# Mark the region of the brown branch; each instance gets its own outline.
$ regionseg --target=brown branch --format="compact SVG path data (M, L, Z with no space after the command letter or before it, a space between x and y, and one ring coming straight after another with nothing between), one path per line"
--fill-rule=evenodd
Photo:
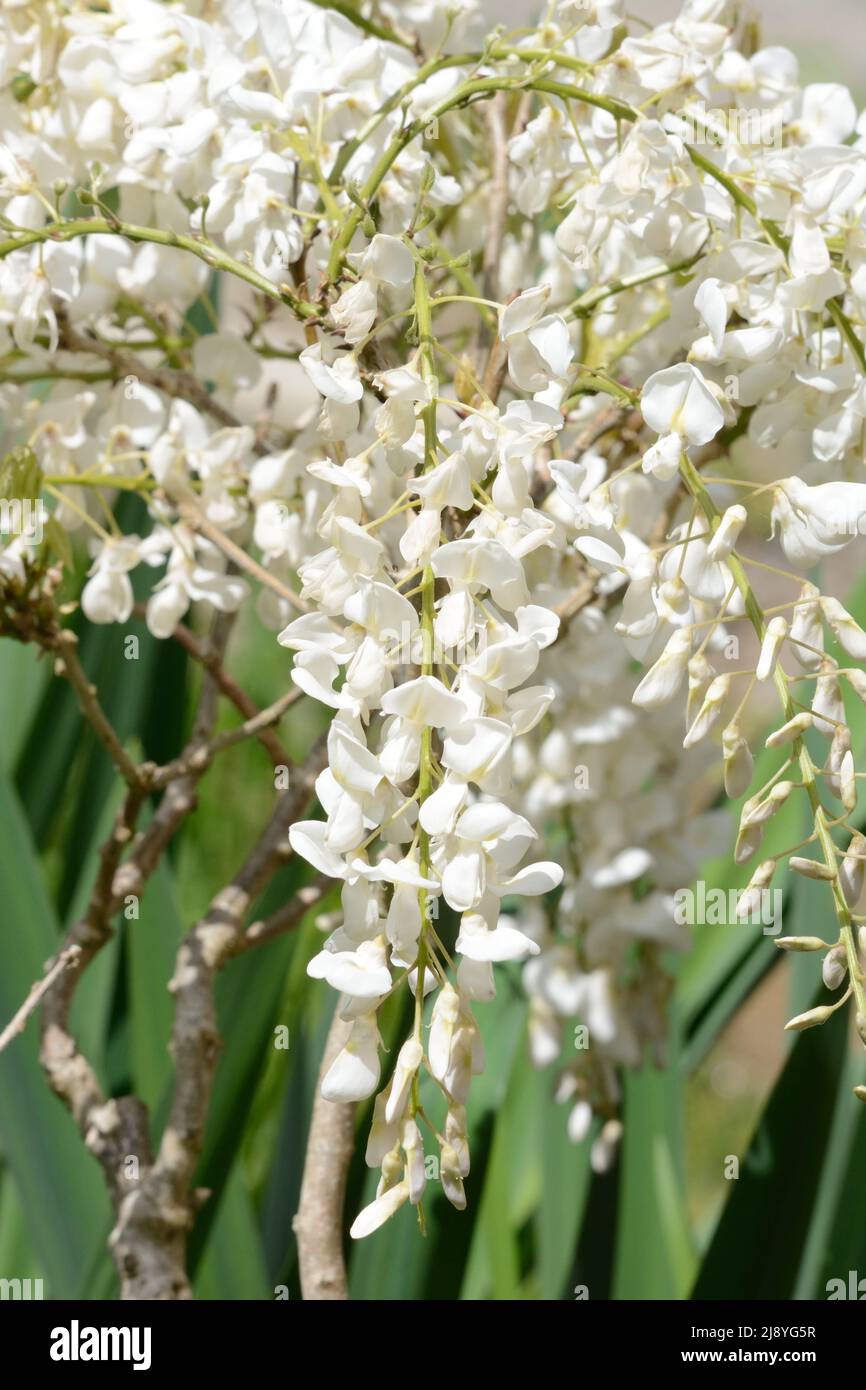
M239 545L228 537L206 517L191 497L185 495L183 499L176 499L184 518L193 529L197 529L241 569L248 573L303 613L308 612L308 605L301 596L285 585L244 551Z
M243 423L229 410L218 402L192 373L179 369L145 364L134 351L104 342L89 333L80 333L71 327L67 318L59 310L57 316L60 333L60 347L71 352L91 355L107 362L112 376L119 381L131 376L171 397L185 400L202 413L210 415L222 427L239 428ZM259 441L253 447L259 456L267 455L270 451L267 445Z
M287 692L271 705L255 714L239 726L219 733L208 743L196 746L191 752L181 754L178 758L156 770L151 777L151 786L156 787L165 786L188 771L206 768L220 752L258 734L280 722L288 709L304 694L296 687Z
M54 668L56 674L65 678L73 688L83 715L105 747L115 767L129 788L145 788L148 783L148 769L146 765L139 766L125 750L117 734L101 707L95 686L86 675L77 655L78 637L72 630L57 626L52 638L42 644L56 653Z
M325 893L334 887L334 880L323 874L309 884L299 889L294 898L288 903L266 918L260 919L249 926L236 950L236 955L272 940L295 928L305 913L323 897Z
M492 154L492 184L488 201L487 234L483 254L483 296L491 300L499 300L499 268L508 212L509 192L508 132L506 122L508 96L503 90L485 105L485 113L490 139Z
M325 761L325 739L320 739L295 787L280 797L268 827L233 880L216 894L206 914L184 937L179 950L170 987L176 1002L171 1047L175 1068L175 1085L169 1117L156 1159L122 1205L111 1240L115 1258L122 1275L121 1296L126 1299L184 1299L192 1296L184 1271L185 1243L203 1196L192 1185L203 1142L205 1124L220 1048L213 987L219 970L244 947L244 921L252 903L291 853L287 831L311 798L315 778Z
M343 1211L348 1170L354 1146L356 1104L330 1102L321 1095L321 1082L349 1038L351 1024L341 1019L339 1001L330 1026L319 1072L305 1159L299 1206L292 1226L297 1236L302 1294L307 1301L341 1301L349 1299L343 1246Z
M129 789L110 836L100 851L100 866L85 915L71 927L49 972L55 978L43 992L40 1061L52 1088L72 1114L87 1147L100 1164L115 1212L120 1215L153 1162L146 1107L138 1097L106 1098L91 1065L80 1050L69 1028L70 1009L79 978L112 935L111 921L128 893L140 894L161 853L185 815L194 807L194 772L169 786L149 828L134 842L129 859L121 864L122 853L129 846L138 815L148 790L147 780L139 779ZM180 1296L186 1282L183 1265L184 1244L176 1239L156 1246L144 1242L139 1249L124 1252L123 1264L114 1252L122 1287L139 1264L146 1264L151 1273L158 1264L164 1288L176 1291L164 1296ZM193 741L207 740L217 713L217 690L211 675L206 674L193 731ZM233 619L219 614L214 625L214 646L223 650ZM95 694L89 685L81 705L85 718L98 725L100 716ZM55 963L66 959L66 969L55 973ZM135 1157L137 1170L129 1171L126 1160ZM71 671L81 670L73 659Z
M59 953L41 981L34 983L27 997L0 1035L0 1054L4 1051L11 1041L23 1031L29 1018L60 975L76 961L81 949L76 945L71 945Z
M132 1153L138 1157L148 1154L147 1119L144 1103L130 1096L109 1100L103 1093L93 1068L80 1051L69 1027L69 1015L76 986L81 976L112 935L111 920L116 900L114 882L123 849L128 845L145 793L139 786L128 791L109 838L100 851L100 868L85 915L70 928L50 970L51 983L43 992L40 1061L53 1091L71 1111L88 1149L100 1163L114 1207L122 1200L127 1181L123 1160ZM55 971L61 960L66 961L64 970Z
M36 1004L42 1007L41 1062L51 1087L71 1112L87 1147L100 1164L117 1219L109 1242L124 1298L188 1299L191 1295L185 1267L186 1239L203 1194L192 1189L219 1048L213 991L215 974L235 951L271 938L299 920L311 900L306 893L245 942L244 924L249 907L290 853L287 831L311 797L314 781L325 761L325 738L319 741L300 779L279 800L270 824L233 881L216 895L207 916L183 939L170 987L177 998L172 1047L175 1063L175 1090L171 1113L156 1159L150 1147L146 1106L135 1096L108 1098L68 1026L77 981L112 935L112 920L127 895L139 895L180 823L195 806L196 785L217 750L276 721L298 692L291 691L267 710L254 713L241 728L213 739L220 689L210 665L220 667L234 617L218 613L205 655L205 674L191 737L182 754L168 770L132 763L102 712L96 693L77 660L75 635L60 629L52 605L47 600L33 617L15 624L16 633L57 653L57 663L75 689L84 716L97 732L129 786L110 836L101 849L98 873L85 914L70 928L43 981L35 987L3 1035L4 1041L22 1028ZM150 825L133 839L135 825L147 794L171 776Z

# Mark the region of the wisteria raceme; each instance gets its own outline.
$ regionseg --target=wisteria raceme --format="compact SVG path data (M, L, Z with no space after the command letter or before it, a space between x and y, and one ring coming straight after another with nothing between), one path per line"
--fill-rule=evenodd
M6 521L43 502L45 531L7 524L0 558L4 611L66 583L92 624L126 623L142 590L149 631L167 640L191 609L230 615L251 606L290 655L293 686L332 715L312 809L287 832L292 852L339 886L340 912L307 972L332 986L351 1033L322 1081L328 1101L374 1101L366 1158L382 1180L351 1232L364 1237L407 1203L421 1207L433 1152L445 1197L464 1207L471 1078L485 1066L477 1010L494 997L498 968L521 962L535 1063L561 1063L556 1093L570 1106L569 1133L605 1168L617 1148L620 1069L665 1059L667 952L689 947L672 902L706 857L730 849L753 896L783 867L824 881L839 923L822 971L839 1002L792 1019L792 1030L819 1024L850 997L866 1044L860 902L866 845L855 826L859 784L846 708L866 696L866 634L821 576L866 530L866 347L866 120L842 85L801 83L793 54L757 43L731 0L685 0L679 18L651 29L633 25L621 0L561 0L537 29L486 33L477 3L362 4L354 18L320 0L106 0L98 6L47 0L5 7L0 35L2 101L0 287ZM760 854L769 823L791 795L809 807L807 838L784 853ZM397 990L410 992L412 1022L391 1056L383 1049L380 1008ZM754 786L755 729L771 704L773 774ZM723 784L729 801L744 797L737 834L713 801Z

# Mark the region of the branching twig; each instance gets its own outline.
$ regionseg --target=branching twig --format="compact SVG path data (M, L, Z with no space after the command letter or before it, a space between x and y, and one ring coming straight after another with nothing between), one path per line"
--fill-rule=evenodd
M75 962L80 953L80 946L70 945L58 955L42 980L34 983L27 998L0 1034L0 1053L2 1053L11 1041L23 1031L29 1018L38 1006L43 997L51 988L58 977Z
M95 356L108 363L112 377L117 380L133 377L171 397L181 399L191 404L201 413L208 414L223 427L238 428L243 424L232 412L218 402L192 373L171 367L146 365L134 351L104 342L89 333L80 333L72 328L65 316L58 312L58 322L61 332L60 346L67 351ZM254 447L257 454L264 455L270 452L265 443L257 443Z
M219 753L262 732L280 721L287 711L304 693L295 686L267 708L256 713L239 726L217 734L209 743L197 746L187 753L182 753L178 758L156 770L151 777L151 786L156 788L164 786L191 770L204 770Z
M233 880L216 895L203 919L185 935L178 952L174 975L169 987L176 999L171 1048L175 1066L175 1086L169 1117L156 1158L123 1202L111 1240L114 1256L122 1275L122 1297L129 1299L183 1299L191 1296L184 1269L186 1239L203 1196L191 1186L202 1147L205 1124L220 1047L214 993L216 974L244 945L244 921L251 905L289 855L288 829L310 799L315 778L324 762L324 740L319 741L295 787L281 796L268 827Z
M116 732L102 709L97 696L96 688L84 672L77 654L78 637L72 630L58 627L48 647L56 653L54 669L56 674L67 679L74 691L83 715L106 748L113 763L128 787L145 789L148 779L147 769L137 764L124 748Z
M349 1038L352 1025L341 1018L338 1003L330 1027L319 1072L305 1160L299 1206L293 1225L297 1237L302 1295L305 1300L348 1300L348 1293L343 1244L343 1211L347 1174L354 1146L355 1105L330 1102L321 1095L321 1082Z
M236 950L237 955L254 947L271 941L291 930L297 925L303 915L323 897L325 893L334 887L334 880L322 873L312 882L299 890L291 901L266 918L258 920L249 926Z
M86 1144L101 1165L112 1200L116 1206L122 1198L126 1177L123 1160L130 1154L147 1154L147 1118L144 1104L133 1096L109 1100L103 1093L93 1067L81 1053L69 1028L69 1014L76 986L84 971L111 936L111 920L117 899L115 880L121 856L128 843L145 794L138 786L128 791L111 833L100 853L100 869L85 915L70 928L55 961L49 969L50 984L42 992L42 1037L40 1061L52 1088L72 1113ZM64 959L66 967L58 972L54 966Z
M492 180L487 220L487 234L483 254L483 296L491 301L499 298L499 268L508 212L509 190L508 132L506 124L507 96L506 92L498 92L487 105L485 111L491 144L491 158Z
M194 503L191 498L184 498L181 504L181 510L189 525L203 534L240 568L255 578L264 586L269 588L302 612L308 612L308 605L301 597L254 560L251 556L213 524Z

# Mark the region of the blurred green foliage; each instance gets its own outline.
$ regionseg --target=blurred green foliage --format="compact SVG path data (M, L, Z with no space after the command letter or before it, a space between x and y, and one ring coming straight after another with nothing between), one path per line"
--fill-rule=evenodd
M589 1142L573 1147L552 1096L554 1071L535 1072L526 1058L526 1009L516 968L501 972L496 1001L477 1009L487 1052L487 1071L476 1081L469 1111L473 1160L466 1213L456 1213L437 1195L427 1205L424 1237L410 1208L348 1254L353 1299L564 1299L585 1287L590 1298L823 1297L826 1279L866 1265L861 1176L866 1158L866 1110L850 1094L865 1072L840 1013L831 1025L779 1042L781 1017L807 1007L816 989L815 959L784 960L758 928L700 927L691 954L677 961L669 1067L626 1077L623 1110L625 1133L619 1163L602 1177L589 1170ZM218 1012L224 1043L198 1180L212 1191L192 1237L190 1255L197 1298L270 1299L281 1285L299 1297L292 1218L296 1209L313 1091L334 997L304 973L321 937L312 920L297 931L229 964L218 984ZM70 691L28 649L4 639L0 644L0 1020L10 1017L88 893L118 792L105 751L82 725ZM81 983L72 1018L83 1046L111 1095L134 1089L148 1101L158 1135L170 1086L168 982L179 938L246 853L267 817L273 773L262 747L245 742L219 760L201 783L199 805L147 887L138 921L124 922ZM117 1286L105 1245L111 1219L99 1172L39 1070L34 1022L0 1059L0 1277L44 1277L50 1297L113 1297ZM133 619L122 627L82 629L81 656L115 725L134 750L164 760L178 751L189 726L199 678L174 643L158 643ZM266 705L289 679L287 655L252 616L233 635L228 665L254 700ZM715 1085L748 1000L757 1016L757 1044L769 1057L733 1098ZM821 885L784 880L786 932L833 933ZM326 722L327 713L302 700L281 730L291 754L300 760ZM793 797L768 828L766 853L799 838L801 809ZM364 1168L361 1143L350 1173L347 1205L351 1215L372 1196L377 1175ZM308 872L290 863L264 896L265 912L287 900ZM404 1021L398 995L384 1010L383 1033L392 1060ZM722 860L704 871L709 885L742 886L743 873ZM866 710L849 709L856 746L866 752ZM140 637L137 661L123 656L128 631ZM866 583L850 604L862 621L866 610ZM738 1181L724 1177L729 1154L741 1158ZM279 1026L289 1029L288 1050L273 1046ZM359 1132L369 1124L369 1105L359 1108ZM240 717L223 702L224 725Z

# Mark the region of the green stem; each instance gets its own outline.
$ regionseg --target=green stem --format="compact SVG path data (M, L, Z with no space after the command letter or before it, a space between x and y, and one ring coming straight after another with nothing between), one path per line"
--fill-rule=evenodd
M803 739L798 737L791 746L792 754L798 761L804 786L810 802L815 832L827 870L832 872L831 888L835 910L845 948L850 978L858 1010L858 1026L863 1037L861 1020L866 1021L866 997L857 951L850 910L839 882L837 852L828 824L826 811L820 799L817 782L819 772ZM680 466L681 476L691 496L703 512L712 533L716 531L721 520L721 515L697 470L687 455L683 454ZM747 614L759 640L763 640L766 626L765 615L738 556L735 551L726 560L732 576L743 598ZM774 671L774 683L786 723L797 713L782 666L777 662Z
M353 23L360 29L372 36L411 50L414 46L412 41L388 27L379 24L361 14L350 4L342 0L310 0L311 3L322 9L335 11Z
M637 116L624 103L570 85L541 78L533 79L497 76L470 80L460 86L423 118L412 122L397 135L381 156L360 192L360 202L369 205L401 152L434 122L451 110L471 103L474 98L485 99L500 91L519 90L536 90L556 95L563 99L581 101L604 110L618 119L633 120ZM341 232L334 240L328 265L328 276L331 281L337 280L344 255L364 215L363 209L355 206L347 217Z
M231 274L249 284L259 292L278 302L285 304L301 319L320 318L320 312L316 306L300 299L285 285L275 285L250 266L238 261L210 242L176 232L94 217L73 219L48 224L40 229L24 231L0 242L0 259L18 250L37 243L70 241L78 237L93 235L118 235L133 243L148 242L188 251L213 269Z
M422 472L436 466L438 445L436 419L437 382L432 331L431 305L423 261L418 257L416 261L414 280L415 317L418 336L421 376L428 388L429 398L422 408L425 444ZM435 578L431 567L428 563L423 570L420 588L421 596L422 675L432 675L434 662ZM416 1027L420 1041L421 1022L423 1011L424 978L428 955L427 930L427 890L422 889L419 894L422 918L417 962L418 976L416 987ZM426 725L421 734L421 752L416 797L419 809L433 790L432 729ZM430 870L429 834L419 827L419 860L421 876L428 877Z
M685 272L693 267L703 254L703 246L696 254L677 263L619 278L605 285L595 287L587 291L572 302L567 312L577 318L588 318L595 307L606 299L636 287L673 275Z

